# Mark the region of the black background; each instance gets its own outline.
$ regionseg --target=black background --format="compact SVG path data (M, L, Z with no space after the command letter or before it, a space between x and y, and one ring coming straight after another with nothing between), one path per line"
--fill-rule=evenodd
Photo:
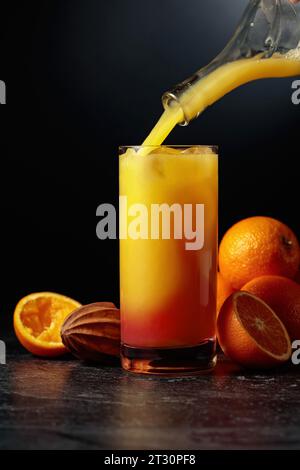
M1 268L0 311L1 319L10 319L16 302L24 295L34 291L51 290L66 294L84 303L100 300L118 300L118 241L98 241L95 231L97 220L95 214L97 206L103 202L118 203L118 144L140 144L161 113L160 97L164 91L185 78L212 59L224 46L230 37L246 4L246 0L162 0L42 0L1 3L0 22L0 78L7 84L7 106L0 106L1 170L0 194L1 214ZM166 141L173 144L215 144L220 146L220 237L233 222L250 215L267 215L282 219L300 234L298 161L299 157L299 108L291 103L291 79L276 79L252 83L235 91L209 109L187 128L176 128Z

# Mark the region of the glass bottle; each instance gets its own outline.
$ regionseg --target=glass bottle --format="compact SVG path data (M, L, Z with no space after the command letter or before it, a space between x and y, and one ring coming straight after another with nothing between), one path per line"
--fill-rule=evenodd
M209 64L164 94L162 98L164 109L168 108L176 103L183 109L184 121L180 124L184 125L197 116L208 106L216 101L229 92L241 85L250 81L263 78L282 77L300 75L300 3L295 4L288 0L251 0L232 38L222 52Z

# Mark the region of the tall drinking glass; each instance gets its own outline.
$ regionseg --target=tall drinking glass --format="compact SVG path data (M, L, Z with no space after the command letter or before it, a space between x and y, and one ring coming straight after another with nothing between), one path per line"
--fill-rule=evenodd
M120 147L119 175L120 185L120 272L122 364L124 369L132 372L168 375L189 375L213 368L216 362L216 292L217 258L218 182L218 159L216 147L204 146L142 147Z

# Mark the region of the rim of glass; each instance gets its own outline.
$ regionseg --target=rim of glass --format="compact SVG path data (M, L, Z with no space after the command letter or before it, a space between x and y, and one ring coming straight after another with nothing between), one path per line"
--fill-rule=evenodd
M169 145L165 144L163 145L122 145L118 146L119 152L121 154L125 153L127 149L133 149L136 151L143 148L144 149L151 149L162 148L160 149L169 148L188 150L190 148L197 147L201 149L211 149L214 154L218 155L219 146L215 145L193 144Z

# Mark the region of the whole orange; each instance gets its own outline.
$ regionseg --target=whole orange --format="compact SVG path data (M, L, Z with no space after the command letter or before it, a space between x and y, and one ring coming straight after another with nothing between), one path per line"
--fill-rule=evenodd
M295 235L291 229L280 221L267 217L258 217L245 218L231 227L224 236L221 242L219 250L219 268L222 275L235 289L239 289L246 283L256 277L264 275L279 275L292 278L296 275L300 260L300 250L298 241Z
M283 324L273 310L263 301L257 297L247 292L238 291L234 293L226 299L220 311L217 322L217 331L219 343L224 353L232 360L246 367L259 368L264 368L277 366L288 360L291 354L291 344L289 336Z
M267 303L275 312L285 326L290 336L291 340L300 339L300 285L294 281L284 277L278 276L262 276L251 281L244 285L242 289L255 295Z
M222 275L218 272L217 275L217 314L218 314L224 302L234 291L234 290L230 284L226 281Z

